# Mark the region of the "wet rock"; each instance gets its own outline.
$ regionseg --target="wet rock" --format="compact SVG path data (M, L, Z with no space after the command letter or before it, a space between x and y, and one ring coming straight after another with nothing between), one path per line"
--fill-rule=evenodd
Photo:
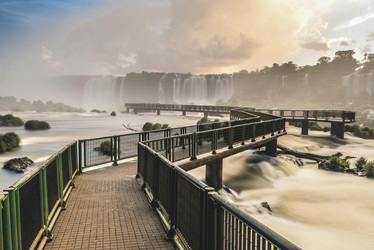
M270 215L271 213L272 215L272 211L269 204L266 202L261 202L261 206L267 209Z
M24 170L28 167L32 165L34 163L30 158L26 157L21 157L23 158L14 158L10 160L9 160L3 164L3 168L16 171L18 173L24 173Z

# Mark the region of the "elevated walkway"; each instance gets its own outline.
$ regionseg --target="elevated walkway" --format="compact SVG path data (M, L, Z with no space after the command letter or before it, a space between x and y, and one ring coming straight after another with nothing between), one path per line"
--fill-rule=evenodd
M165 232L156 213L149 208L148 202L135 177L137 171L136 167L136 163L126 163L116 166L112 166L101 169L92 170L79 175L75 178L76 188L73 189L69 197L67 209L61 213L58 220L53 229L53 240L48 243L44 249L164 249L174 249L173 245L165 240Z

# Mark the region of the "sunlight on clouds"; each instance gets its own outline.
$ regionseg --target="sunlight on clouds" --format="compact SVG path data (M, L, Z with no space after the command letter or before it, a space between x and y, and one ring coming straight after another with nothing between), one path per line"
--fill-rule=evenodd
M367 21L374 18L374 13L368 13L368 14L361 16L359 16L348 21L344 23L343 24L336 27L335 30L340 30L352 27L358 25Z

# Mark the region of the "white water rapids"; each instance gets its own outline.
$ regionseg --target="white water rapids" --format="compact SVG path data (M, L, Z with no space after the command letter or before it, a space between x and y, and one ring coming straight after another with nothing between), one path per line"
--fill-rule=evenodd
M347 174L318 170L315 163L311 164L307 161L305 166L299 168L280 157L269 159L257 155L253 157L250 151L224 160L224 184L231 189L232 193L220 193L226 196L255 218L304 249L374 249L374 179ZM20 148L14 151L0 155L0 164L13 157L27 156L40 163L61 149L73 140L130 133L122 124L129 124L133 128L140 130L143 124L148 121L152 122L167 123L173 127L196 124L202 115L183 116L179 113L167 112L161 112L161 117L154 114L118 114L115 118L105 114L82 114L25 112L13 114L25 120L31 119L44 120L50 123L51 129L47 131L26 131L22 128L0 128L0 133L15 131L22 137L22 144ZM344 140L330 137L328 133L310 131L310 136L301 136L299 129L291 127L287 129L289 135L281 137L277 143L300 151L310 149L316 154L327 155L340 152L347 156L364 156L370 160L374 160L374 141L357 138L346 133ZM24 175L11 172L0 168L0 182L1 190L11 185ZM271 216L259 203L267 201L272 210ZM199 168L192 173L197 176L204 177L204 168ZM353 167L354 158L350 163Z
M318 169L317 164L308 160L304 160L305 166L299 167L286 160L284 156L279 156L275 159L253 153L253 151L247 151L225 159L223 165L223 181L225 186L229 187L231 192L220 190L220 194L237 205L249 214L281 235L303 249L374 249L374 179L343 173L331 172ZM327 133L310 131L310 136L302 136L299 129L290 126L287 130L289 135L279 138L278 143L290 148L300 151L310 151L315 154L328 155L340 152L345 156L364 156L370 160L374 160L374 141L357 138L346 133L344 141L331 136ZM204 167L189 172L203 181L205 173ZM272 214L268 213L267 209L261 206L261 202L266 202L271 206ZM354 159L350 159L351 167L354 167Z

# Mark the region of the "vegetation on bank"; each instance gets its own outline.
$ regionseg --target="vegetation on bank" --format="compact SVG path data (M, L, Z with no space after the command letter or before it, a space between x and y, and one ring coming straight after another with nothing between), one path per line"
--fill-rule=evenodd
M143 131L150 131L155 130L166 129L170 128L168 124L165 124L161 125L160 123L156 123L154 124L150 122L146 122L143 126L143 128L142 126Z
M362 127L356 124L352 125L345 125L345 131L351 132L356 136L365 139L374 139L374 129L370 128L366 126Z
M43 121L34 120L30 120L26 122L24 126L26 130L41 130L50 129L50 125L47 122Z
M205 117L201 118L197 123L197 125L211 123L221 122L220 121L219 119L211 120Z
M89 112L96 113L107 113L107 111L105 110L99 111L101 110L95 109L94 109Z
M11 114L7 114L5 115L0 115L0 127L3 126L10 126L8 127L17 126L23 126L24 124L23 120L18 117L16 117Z
M14 96L0 96L0 111L6 111L21 112L26 111L49 112L87 112L83 109L74 107L61 103L55 103L51 101L43 102L39 100L37 101L31 101L24 99L17 100Z
M15 148L19 147L21 141L20 137L15 133L11 132L10 133L0 134L0 153L2 153L10 151L14 149Z
M369 161L365 158L364 157L360 157L360 158L356 160L355 164L356 168L360 171L363 171L366 175L368 177L374 177L374 161Z
M317 123L319 122L313 121L309 121L308 127L310 130L319 131L327 132L331 130L331 128L329 127L322 127ZM289 125L301 128L302 127L302 123L300 122L294 122L290 121L289 124Z

